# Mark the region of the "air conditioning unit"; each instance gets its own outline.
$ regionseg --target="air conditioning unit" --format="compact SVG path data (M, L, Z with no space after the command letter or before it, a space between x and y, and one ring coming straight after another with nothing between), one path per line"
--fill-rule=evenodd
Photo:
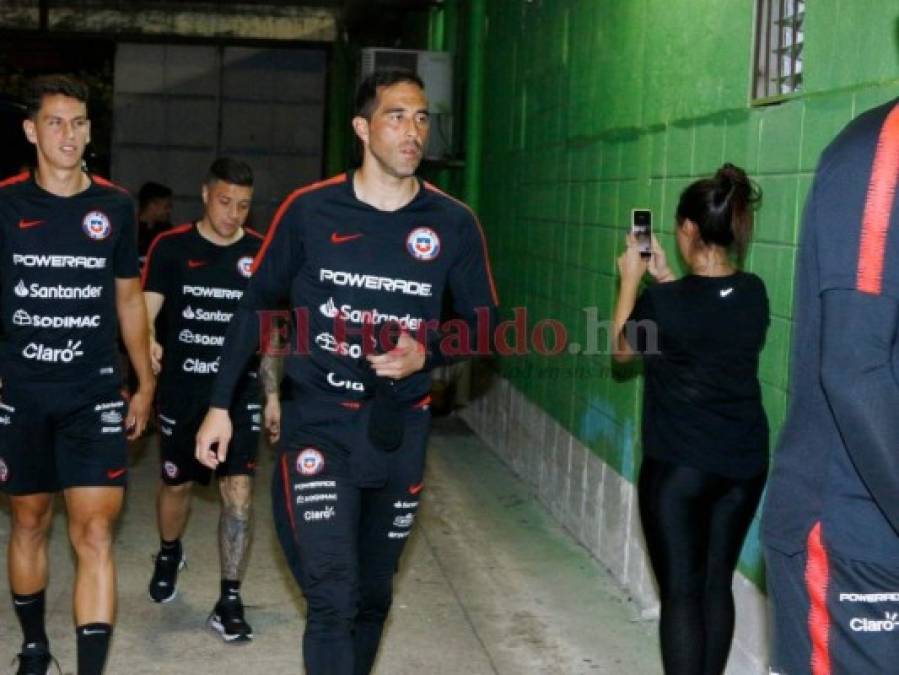
M363 48L361 52L361 69L360 80L377 70L400 68L415 71L423 81L429 102L429 111L431 119L429 140L425 152L425 158L435 160L446 158L452 154L453 147L452 92L452 55L448 52L390 49L382 48Z

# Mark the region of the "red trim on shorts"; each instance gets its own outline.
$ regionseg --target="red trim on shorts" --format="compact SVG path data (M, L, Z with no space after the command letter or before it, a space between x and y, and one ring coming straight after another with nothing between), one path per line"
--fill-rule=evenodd
M474 211L466 204L460 200L442 191L431 183L424 181L425 188L429 190L445 197L455 202L463 207L472 215L480 235L485 262L486 270L492 298L495 305L499 305L499 300L494 281L485 234L478 218Z
M282 475L284 490L284 496L286 504L288 516L295 539L297 534L293 509L293 505L290 498L290 486L289 471L287 465L287 455L286 452L282 455Z
M882 281L887 239L890 226L890 218L899 177L899 104L889 113L883 125L877 143L863 215L857 274L857 291L879 295L882 291Z
M141 276L141 289L145 288L146 283L150 267L151 259L153 253L159 241L164 238L170 236L183 234L189 232L193 227L193 223L187 223L162 232L154 238L149 247L145 258L144 265Z
M6 187L12 185L24 182L28 180L30 176L30 171L24 171L20 173L9 177L0 181L0 188Z
M412 406L417 409L425 409L431 404L432 400L432 395L428 394Z
M271 224L269 227L262 245L255 259L251 269L252 274L256 273L273 239L278 226L286 211L295 200L302 195L325 187L346 182L347 178L346 172L326 180L317 182L293 191L282 203L274 216Z
M343 401L339 403L343 407L353 410L358 410L362 408L362 403L358 401Z
M829 649L831 618L827 603L827 593L830 575L828 555L821 536L821 523L817 522L809 534L807 542L807 557L805 575L806 588L810 602L808 625L811 647L810 671L812 675L828 675L832 672Z

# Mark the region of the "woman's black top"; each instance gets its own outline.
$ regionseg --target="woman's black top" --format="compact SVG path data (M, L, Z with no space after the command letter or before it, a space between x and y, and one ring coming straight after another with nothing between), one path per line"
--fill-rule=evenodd
M762 405L757 365L769 323L769 304L763 281L752 273L739 272L725 277L688 276L673 282L657 284L643 291L625 328L627 340L644 357L645 377L642 430L644 455L739 479L752 477L767 468L769 427Z

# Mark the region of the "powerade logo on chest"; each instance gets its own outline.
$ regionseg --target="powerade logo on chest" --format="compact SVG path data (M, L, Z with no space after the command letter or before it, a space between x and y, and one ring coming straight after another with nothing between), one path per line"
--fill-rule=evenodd
M248 278L251 276L252 272L253 258L249 256L244 256L239 259L237 263L237 270L243 277Z
M202 298L210 298L230 300L240 300L243 294L243 290L192 285L182 285L182 294Z
M86 235L93 240L102 240L107 238L111 231L111 225L108 217L101 211L95 210L87 213L84 217L82 223L82 227Z
M424 227L420 227L411 231L407 237L406 242L407 251L416 259L422 261L430 261L436 258L439 254L441 245L440 240L436 232L430 228Z
M106 267L106 257L79 256L52 254L23 254L13 253L13 265L34 268L60 268L87 269L91 270L102 269Z
M405 279L385 277L374 275L332 270L321 268L319 274L320 281L329 282L337 286L361 288L379 291L394 292L412 296L431 297L432 293L432 285L428 283Z

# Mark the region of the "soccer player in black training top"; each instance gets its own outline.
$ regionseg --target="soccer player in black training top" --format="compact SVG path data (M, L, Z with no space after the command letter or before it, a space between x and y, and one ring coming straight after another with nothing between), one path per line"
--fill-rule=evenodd
M46 673L51 660L44 624L44 601L48 575L47 537L55 492L62 489L68 513L69 534L76 558L74 599L79 675L101 673L106 659L115 614L116 590L112 545L114 524L122 506L127 469L126 439L141 435L151 410L155 380L149 360L146 312L139 282L134 205L126 193L107 181L82 171L82 157L90 136L86 86L65 76L49 76L33 81L23 130L37 150L37 170L5 180L0 188L0 312L3 324L0 365L3 387L0 405L0 488L10 496L12 521L8 563L14 605L24 633L19 674ZM140 385L127 404L121 397L116 336L119 329Z
M156 237L150 248L142 279L151 326L160 311L164 312L165 336L151 338L151 352L154 370L162 369L157 397L161 477L157 501L157 517L161 543L149 589L150 598L159 603L174 599L178 571L186 564L181 542L189 515L192 485L197 482L208 486L212 472L194 459L195 436L209 405L210 392L225 333L250 277L252 265L262 243L262 236L244 226L250 209L253 190L253 174L247 163L222 157L213 162L201 190L205 214L196 222L179 226ZM239 589L250 538L252 486L262 415L257 373L250 363L241 378L230 411L235 421L235 433L228 459L216 468L222 503L219 532L221 564L221 594L208 622L227 642L249 640L254 636L245 618Z
M275 307L288 298L295 315L296 352L284 362L291 396L284 403L279 459L273 482L273 504L280 541L309 606L302 652L310 675L347 675L371 672L392 595L392 579L415 518L422 491L426 439L430 422L428 369L446 360L443 351L425 348L423 334L439 322L442 293L448 287L456 310L469 324L473 338L479 313L485 332L491 330L496 304L483 233L469 208L414 177L428 134L427 102L421 81L412 72L378 72L359 85L353 128L363 147L363 165L356 171L293 192L280 207L268 232L253 277L227 335L209 412L197 438L197 458L211 468L226 460L232 431L228 413L244 364L259 347L257 311ZM375 333L383 353L370 353Z
M762 521L768 591L773 610L772 673L895 673L899 668L899 404L899 218L896 190L899 179L899 103L898 99L860 115L823 152L805 210L797 262L789 412L776 450Z

